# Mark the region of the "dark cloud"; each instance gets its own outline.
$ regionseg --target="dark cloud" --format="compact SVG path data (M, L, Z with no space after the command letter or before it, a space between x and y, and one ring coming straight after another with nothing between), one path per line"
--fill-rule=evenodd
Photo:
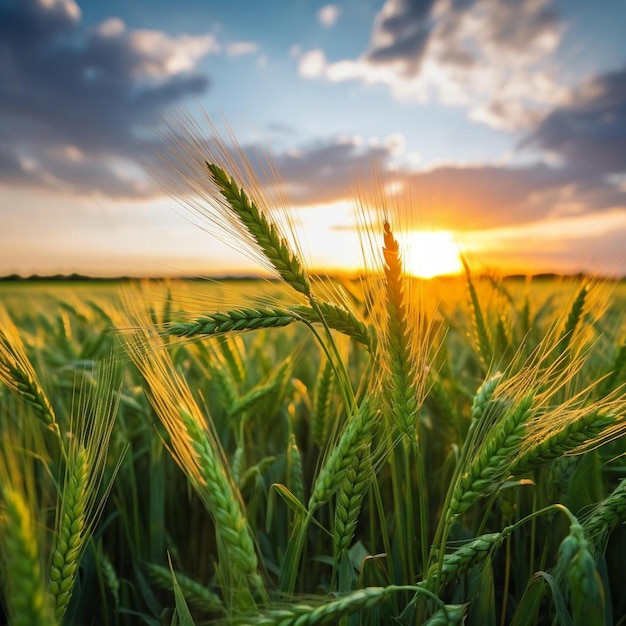
M374 64L403 62L407 74L414 75L419 73L423 58L433 51L428 48L437 49L436 59L442 66L459 67L468 67L478 62L486 49L508 51L524 54L543 37L559 30L560 16L543 0L508 1L494 0L454 0L450 3L439 0L387 0L375 21L370 48L365 58ZM481 14L479 20L471 19L474 23L471 29L467 29L468 17Z
M327 202L353 196L355 175L360 172L381 171L391 154L387 146L372 146L364 147L352 139L347 138L322 142L304 148L300 151L280 154L276 158L277 169L289 200L297 205Z
M398 0L387 2L385 8L378 14L373 35L374 44L367 55L368 60L375 63L383 63L400 59L405 60L410 60L415 69L418 67L431 31L430 13L436 0L417 1L413 0Z
M54 37L72 31L80 20L80 11L77 6L72 0L52 2L47 7L37 0L7 0L0 5L0 33L5 44L10 43L3 51L3 55L9 54L19 46L23 46L22 53L26 55L36 54L39 47L49 41Z
M536 221L557 215L597 213L626 205L626 193L611 183L601 178L581 182L576 171L540 165L522 167L477 166L471 167L439 167L430 171L408 175L405 180L416 205L436 227L463 230L487 229Z
M584 85L574 97L571 104L557 108L549 114L529 136L523 141L522 146L536 147L558 155L569 167L576 167L585 172L610 173L626 172L626 66L620 69L594 78Z
M363 145L356 137L340 136L283 151L269 151L265 144L250 143L245 145L233 145L228 131L209 127L188 118L181 118L175 126L170 126L158 144L154 144L152 152L157 157L150 163L154 178L160 181L165 193L194 205L197 197L206 199L208 176L206 161L220 164L245 188L252 194L262 191L265 205L282 205L286 202L293 207L311 206L354 197L355 182L360 175L371 176L373 172L381 176L393 152L393 145Z
M73 0L40 1L34 0L11 0L0 4L0 139L3 148L0 157L0 181L5 183L26 182L32 185L60 187L78 193L98 191L111 196L141 196L151 192L149 186L124 174L121 162L141 162L145 148L139 138L157 125L164 110L187 97L203 93L209 86L208 78L192 71L194 61L211 49L211 39L197 37L178 42L157 31L127 31L121 20L111 19L92 31L80 26L80 10Z
M583 177L579 168L557 167L541 164L513 167L492 165L466 166L438 166L429 171L415 172L387 167L396 159L388 146L364 147L347 140L334 140L304 148L296 153L284 153L273 156L289 203L295 206L329 202L354 197L356 190L367 199L373 191L377 199L386 196L386 203L404 205L408 199L413 213L406 216L406 226L421 227L426 221L430 227L457 230L476 230L531 223L550 217L574 216L599 213L626 206L626 191L605 176L588 173ZM266 179L261 181L271 188L271 181Z
M489 7L491 19L485 23L485 29L482 34L487 40L496 44L501 48L521 52L527 49L529 42L538 40L545 36L550 36L560 29L560 17L556 10L550 7L548 2L541 0L493 1Z

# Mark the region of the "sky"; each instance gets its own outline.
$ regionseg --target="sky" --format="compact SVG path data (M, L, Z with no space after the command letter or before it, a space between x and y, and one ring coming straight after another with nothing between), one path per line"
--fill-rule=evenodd
M214 121L226 139L231 132L246 155L264 154L277 174L307 262L314 269L353 268L360 262L357 199L372 179L380 189L381 205L404 207L401 223L415 272L453 271L456 247L464 250L473 266L507 272L582 272L626 277L626 3L620 0L348 0L332 3L297 0L210 2L203 0L0 0L0 275L78 273L100 276L256 273L259 264L228 244L209 222L197 225L179 198L185 194L155 167L155 155L168 151L173 136L189 127L188 119ZM260 193L273 188L268 177L260 177Z

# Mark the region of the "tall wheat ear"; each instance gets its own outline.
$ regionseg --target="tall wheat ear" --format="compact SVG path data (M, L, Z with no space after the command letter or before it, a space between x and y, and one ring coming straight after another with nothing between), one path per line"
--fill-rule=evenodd
M367 331L339 287L328 288L321 279L314 294L313 280L307 267L295 224L278 181L278 177L270 160L251 148L245 149L237 142L232 132L228 132L226 141L217 130L215 124L205 116L205 127L188 116L176 120L165 135L160 154L160 178L200 228L208 231L230 247L242 252L293 290L296 302L287 308L309 326L321 322L325 331L325 340L316 335L333 358L335 371L342 380L341 388L347 410L354 408L354 399L345 368L330 331L334 327L368 344ZM224 326L250 324L249 312L229 311L224 319L207 316L192 330L187 326L175 325L173 331L188 337L208 327L212 332ZM272 314L273 325L284 325L293 320L283 311L277 315Z
M59 435L59 428L54 411L50 402L28 357L21 337L7 311L0 305L0 382L19 395L21 399L29 405L44 424Z
M420 421L420 414L427 391L430 367L434 352L435 331L433 326L434 312L427 284L410 274L410 251L406 237L415 228L413 210L409 198L399 198L388 194L380 175L374 174L358 191L357 203L358 229L364 267L363 287L368 311L376 337L374 359L380 382L376 390L382 401L389 434L389 459L391 466L396 541L407 558L402 564L403 574L396 582L410 582L425 568L430 534L428 510L428 479L425 472L423 430ZM408 474L416 477L406 485L404 477ZM422 565L415 559L419 553Z
M277 176L269 159L253 149L246 150L239 144L230 130L220 134L214 122L204 115L204 125L187 114L173 121L164 135L156 166L159 178L200 228L207 231L230 247L243 253L271 274L280 278L297 292L307 297L311 295L311 284L293 223L286 208L287 204L280 190Z
M10 623L16 626L51 626L58 623L47 597L44 570L47 545L44 529L44 510L50 503L40 501L38 486L41 476L48 473L44 443L38 430L31 420L23 419L19 427L7 421L2 424L2 436L0 440L0 551L2 555L0 566L4 604Z
M70 429L64 433L64 451L65 471L60 481L55 528L55 544L50 563L48 590L53 600L56 618L61 622L70 602L80 562L85 548L104 506L122 457L112 461L113 472L107 477L107 482L103 485L107 465L109 444L117 412L119 395L116 391L114 362L110 360L101 362L96 372L85 372L81 380L77 401L72 410Z
M156 330L144 316L135 309L129 313L130 317L124 326L135 328L134 332L123 335L126 350L144 378L150 403L169 436L168 449L191 483L214 522L219 556L218 573L225 603L225 611L249 611L259 602L266 603L267 597L259 566L254 538L247 522L244 502L230 471L230 467L210 421L204 417L186 382L177 371Z

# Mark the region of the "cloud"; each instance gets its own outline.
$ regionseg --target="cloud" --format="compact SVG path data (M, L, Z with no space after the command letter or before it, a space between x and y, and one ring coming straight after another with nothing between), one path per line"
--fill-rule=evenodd
M526 0L522 2L502 2L498 0L431 0L423 2L408 0L387 0L375 19L369 47L358 59L344 59L329 63L321 50L310 51L301 58L301 75L310 78L324 78L331 81L359 80L366 83L386 85L397 99L406 101L425 102L436 101L451 105L468 107L471 119L505 130L528 129L538 122L549 109L565 100L570 91L560 83L557 69L549 60L561 42L564 28L556 11L550 8L548 0ZM302 71L302 59L309 61L305 68L310 71Z
M394 134L382 142L364 142L357 137L338 137L269 156L280 177L287 199L292 206L309 206L354 198L357 192L367 204L369 197L376 203L385 202L390 205L411 206L411 213L406 216L405 227L421 228L426 223L429 227L459 231L489 230L549 220L576 218L626 210L626 188L621 177L610 178L592 173L582 176L579 168L553 167L540 163L514 167L487 164L469 166L441 164L429 170L418 171L402 164L407 160L403 136ZM261 181L270 191L273 187L274 180L267 178ZM247 146L244 151L251 156L257 152L255 146Z
M378 14L376 18L372 35L372 45L370 50L367 54L367 59L375 63L382 63L399 60L405 62L419 62L425 51L432 27L429 18L436 0L427 0L423 2L412 2L408 0L387 0Z
M342 199L353 197L355 177L358 172L382 171L386 167L387 163L398 144L397 137L393 137L388 145L364 145L358 137L343 136L305 146L297 150L293 150L273 156L287 196L291 204L300 205L321 204Z
M267 155L271 165L265 161L266 146L251 144L242 147L243 151L261 177L260 183L270 200L278 198L275 194L277 182L272 174L263 177L263 172L278 172L281 191L291 207L299 207L321 205L344 200L353 201L357 193L365 203L410 206L411 210L405 221L405 226L419 228L426 222L429 227L458 231L491 230L549 220L576 218L626 210L626 187L623 177L609 177L592 172L584 173L578 167L548 166L540 162L523 166L441 164L426 170L415 170L415 156L406 149L404 137L396 132L383 141L365 140L357 136L338 136ZM204 160L200 158L196 169L204 169ZM186 153L195 154L199 150L192 148ZM197 172L191 179L201 179ZM212 151L210 145L202 154Z
M308 78L321 78L327 70L328 66L324 52L320 49L315 49L305 53L300 57L298 69L301 76Z
M77 193L98 193L120 197L144 196L156 192L140 173L137 164L142 162L145 149L141 143L148 130L156 126L167 108L190 96L203 94L209 87L209 78L195 71L198 60L219 51L220 45L212 34L171 37L161 31L129 30L120 18L109 18L93 29L82 28L80 8L72 0L16 0L0 5L0 113L0 183L46 187Z
M441 166L429 171L412 173L403 178L407 191L435 227L462 230L492 229L504 226L524 224L549 218L606 212L619 207L626 208L626 193L617 186L600 178L589 181L580 181L576 172L568 169L552 168L539 164L513 168L486 165L468 167L450 166Z
M329 4L324 6L318 11L317 16L319 23L323 26L329 28L335 25L340 15L341 11L339 5Z
M626 65L614 71L590 79L574 92L568 104L555 108L522 143L522 147L535 147L554 155L570 167L576 167L586 172L609 173L626 172Z
M230 56L238 56L254 54L258 52L259 48L258 44L250 41L241 41L232 43L227 46L227 54Z

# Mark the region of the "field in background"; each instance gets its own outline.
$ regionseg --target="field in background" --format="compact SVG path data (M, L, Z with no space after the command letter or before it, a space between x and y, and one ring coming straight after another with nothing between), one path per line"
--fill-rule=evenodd
M112 283L0 283L1 324L0 379L2 529L4 609L18 623L15 610L38 611L38 623L159 624L222 621L265 624L302 623L416 623L523 624L619 624L626 615L621 583L626 575L626 535L620 525L626 518L625 462L626 284L563 279L535 280L462 277L404 283L404 303L410 328L391 328L386 316L403 317L357 281L317 286L320 297L341 308L328 311L328 333L303 300L281 283L263 281ZM23 567L20 585L14 581L16 563Z

